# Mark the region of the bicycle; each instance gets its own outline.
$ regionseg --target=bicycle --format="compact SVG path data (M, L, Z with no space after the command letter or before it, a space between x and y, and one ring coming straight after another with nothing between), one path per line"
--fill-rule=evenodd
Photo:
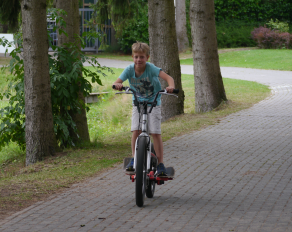
M144 205L145 195L149 198L151 198L154 196L155 188L155 184L160 185L164 184L164 181L173 180L175 172L173 167L166 167L167 176L163 177L159 177L155 175L156 169L157 169L158 161L154 148L147 130L148 120L147 121L148 115L157 104L157 98L159 94L171 95L177 97L176 95L169 93L165 90L161 90L156 94L153 102L144 101L139 103L138 99L139 93L134 90L126 86L121 89L126 92L120 92L115 94L134 94L134 106L136 106L140 114L140 118L139 123L141 119L140 105L143 111L141 133L138 137L135 144L134 165L134 171L125 171L126 175L130 175L130 180L134 183L136 179L135 190L136 206L141 207ZM126 166L130 161L132 157L124 158L124 170L126 170ZM173 93L177 93L180 91L174 88ZM149 105L151 106L149 112L147 112L147 107ZM113 84L113 90L115 87Z

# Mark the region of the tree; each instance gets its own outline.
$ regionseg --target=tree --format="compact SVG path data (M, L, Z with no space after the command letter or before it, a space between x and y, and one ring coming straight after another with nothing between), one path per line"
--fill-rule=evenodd
M225 92L222 78L219 63L219 59L217 45L215 19L214 0L190 0L190 15L192 38L192 46L194 65L195 93L195 106L196 112L207 112L219 106L221 102L227 100Z
M179 52L181 52L187 49L189 44L187 33L186 22L186 0L175 0L175 4L176 20L176 29L178 48Z
M56 3L56 8L61 9L67 12L67 16L63 17L66 24L66 28L64 29L68 35L62 34L58 34L58 46L67 46L66 43L76 43L76 39L78 43L80 21L79 14L79 0L58 0ZM70 113L73 120L76 124L78 135L71 130L70 131L71 136L74 142L90 142L87 120L86 113L84 106L85 98L82 92L83 91L79 91L79 97L81 113ZM79 48L81 49L80 44L79 42Z
M47 23L46 20L46 0L22 0L21 6L22 14L23 42L24 70L25 100L25 116L26 114L25 125L26 153L26 165L30 165L41 160L46 156L54 154L53 143L53 122L51 100L50 78L49 74L48 53Z
M152 63L161 68L165 72L174 78L175 83L175 87L180 90L179 94L177 98L170 96L162 96L162 120L164 121L176 115L183 114L184 112L184 92L182 89L180 64L178 52L177 41L175 27L175 11L173 1L165 0L148 0L149 41L150 45L150 58ZM167 83L161 79L162 88L165 88Z

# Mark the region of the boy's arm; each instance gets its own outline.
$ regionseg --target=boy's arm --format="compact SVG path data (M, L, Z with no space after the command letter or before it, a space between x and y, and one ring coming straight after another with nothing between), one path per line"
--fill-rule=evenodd
M122 80L119 78L112 84L115 85L115 89L121 91L123 86L122 82L123 84L123 80Z
M167 82L169 86L167 87L166 88L166 89L168 93L172 93L174 88L175 88L174 79L170 76L164 72L162 71L160 71L159 76L161 78Z

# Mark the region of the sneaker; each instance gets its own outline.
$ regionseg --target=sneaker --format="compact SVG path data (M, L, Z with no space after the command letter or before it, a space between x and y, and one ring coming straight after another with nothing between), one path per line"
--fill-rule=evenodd
M134 171L134 167L133 169L134 163L134 158L131 158L130 162L129 163L126 167L126 171Z
M159 176L167 176L166 168L165 167L163 163L159 163L157 167L156 175Z

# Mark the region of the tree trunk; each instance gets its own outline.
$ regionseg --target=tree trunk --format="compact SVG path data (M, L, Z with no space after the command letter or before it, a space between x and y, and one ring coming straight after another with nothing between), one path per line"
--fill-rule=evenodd
M25 126L26 150L26 165L29 165L41 160L46 156L54 154L53 143L53 121L51 101L51 95L49 71L48 56L48 42L47 33L46 10L46 0L23 0L21 5L22 9L23 44L24 68L25 103L25 113L26 117Z
M219 63L219 59L217 46L215 19L214 0L190 0L190 17L192 37L192 46L194 65L195 93L195 106L196 112L206 112L215 108L223 101L227 100L225 92L222 78Z
M176 5L175 9L176 15L176 30L178 46L178 51L181 52L185 51L188 48L189 44L187 33L186 22L186 6L185 1L187 0L175 0Z
M79 7L78 0L58 0L55 7L66 11L68 16L64 18L66 25L65 30L68 36L58 34L58 46L63 46L64 43L72 42L76 42L76 35L79 35L80 18L79 17ZM82 110L81 114L71 114L72 119L76 123L79 139L72 129L70 133L73 139L74 143L86 142L90 142L88 127L86 114L86 110L81 106L80 107ZM79 101L85 103L85 98L81 91L78 93L79 97Z
M162 68L162 70L175 79L175 87L180 90L178 98L172 96L168 96L162 95L162 122L176 115L183 114L184 112L184 91L182 90L181 79L181 74L177 43L176 32L174 29L175 27L175 11L173 1L165 0L148 0L148 12L150 53L151 62L158 67ZM167 86L167 82L166 82L159 78L163 89Z

